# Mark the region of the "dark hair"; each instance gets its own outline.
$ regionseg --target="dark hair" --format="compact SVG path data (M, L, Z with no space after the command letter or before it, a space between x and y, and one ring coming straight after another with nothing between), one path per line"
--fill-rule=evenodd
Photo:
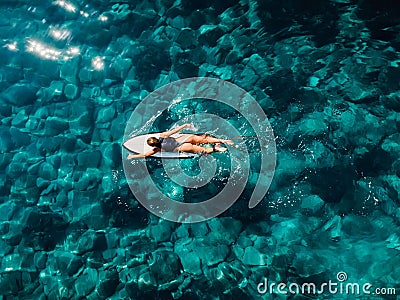
M147 144L150 146L154 147L161 148L161 143L159 139L155 137L149 137L147 140Z

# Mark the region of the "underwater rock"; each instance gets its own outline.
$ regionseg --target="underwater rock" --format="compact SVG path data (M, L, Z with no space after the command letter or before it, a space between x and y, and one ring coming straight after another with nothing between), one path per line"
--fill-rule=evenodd
M9 152L13 147L13 144L11 135L8 129L4 128L5 127L0 127L0 133L1 137L0 142L0 153L1 153L3 157L1 158L0 159L0 165L1 167L6 164L2 162L6 159L6 157L5 153Z
M313 112L306 117L301 120L298 125L298 130L302 133L308 136L316 136L321 134L327 131L328 129L327 123L326 123L324 114L319 112Z
M240 63L242 60L242 58L240 54L237 50L230 50L228 54L227 54L225 59L225 63L230 65Z
M75 84L67 84L64 89L64 94L66 98L72 100L77 98L79 89L78 88Z
M387 192L383 186L381 180L373 177L363 177L354 184L353 203L348 209L352 211L360 213L364 215L374 212L376 208L384 203L389 201L389 198ZM348 198L346 202L350 202Z
M400 93L396 92L395 92L385 96L380 96L380 102L382 102L384 106L397 112L400 112Z
M206 237L219 240L219 244L224 244L228 245L234 243L239 236L240 232L242 228L242 223L238 220L231 218L212 218L208 223L210 230L210 234Z
M271 71L271 70L267 63L259 54L255 53L256 54L253 54L248 58L247 65L255 71L255 74L262 78L262 77L266 77Z
M48 258L48 253L44 251L36 251L34 254L34 267L39 270L47 268L46 267L46 266Z
M153 275L150 271L146 271L139 275L138 282L138 287L140 291L144 292L151 291L155 289L157 285L156 281Z
M107 245L104 232L97 232L93 230L88 230L80 236L75 245L70 245L70 249L74 249L75 252L80 255L91 251L102 251L106 249L107 249Z
M233 299L241 299L235 294L239 291L239 295L241 292L238 288L246 286L246 274L246 270L245 266L237 260L231 262L223 262L214 268L209 268L205 269L204 273L204 277L209 281L213 282L213 287L214 293L219 294L226 294ZM210 291L206 294L210 295Z
M318 213L324 205L324 202L319 196L315 195L310 195L303 199L302 198L301 208L304 214L309 215L307 214L314 215L318 214Z
M386 137L381 146L383 150L384 150L392 155L398 157L396 158L400 157L400 133L396 133Z
M253 266L260 266L267 265L267 260L264 254L261 254L255 247L251 246L244 248L244 251L243 256L238 258L244 263L242 264Z
M1 273L5 272L14 271L21 271L23 270L22 265L22 261L23 257L19 254L10 254L3 257L2 258L1 263L1 267L0 271Z
M373 88L369 87L369 88L359 82L355 81L356 80L352 80L343 85L345 86L340 88L340 90L344 92L344 99L351 102L356 103L369 103L373 102L378 101L380 92L377 88Z
M72 188L72 181L73 177L71 176L72 174L70 173L73 168L75 164L75 162L73 154L65 153L64 152L61 156L59 168L60 168L59 172L65 176L61 179L66 182L65 183L61 185L67 190L71 190Z
M24 73L22 68L19 68L15 66L7 66L3 65L1 69L4 83L10 84L15 84L24 78Z
M177 54L176 57L178 59L188 60L198 66L206 62L207 54L206 50L201 47L196 47L196 48L189 50L186 51L181 54Z
M54 251L49 255L48 259L48 263L51 263L57 270L63 274L70 276L72 276L83 266L83 262L82 258L73 254L69 252L63 251Z
M13 127L11 127L10 130L11 137L13 142L14 142L15 147L27 146L28 145L31 143L31 136L29 133L17 128Z
M25 210L22 219L23 228L22 231L25 238L32 241L32 247L36 250L46 250L48 251L53 250L58 243L65 238L65 230L67 226L67 220L58 212L51 212L51 210L46 207L34 207Z
M384 177L384 179L385 183L389 185L389 190L392 189L397 196L397 198L400 198L400 174L396 174L398 175L389 175ZM400 160L397 160L395 164L397 166L399 166L400 164ZM396 168L395 171L400 172L400 168ZM400 216L399 214L398 218Z
M10 104L14 105L17 107L19 107L27 105L34 104L37 98L36 94L37 92L37 88L35 88L32 84L26 83L18 83L11 86L4 91L2 93L2 98L7 102Z
M81 218L91 213L92 203L90 199L89 196L85 195L85 193L92 193L92 197L95 197L95 191L79 191L74 189L70 189L67 194L68 201L68 205L64 208L65 214L70 222L72 221L77 222ZM72 186L75 186L74 182L72 182ZM76 243L75 239L72 243Z
M177 240L189 238L189 231L188 229L189 227L185 225L187 224L183 224L179 226L174 230L174 231L171 236L171 241L174 242Z
M15 203L11 203L5 202L1 204L0 205L0 222L6 221L10 221L11 220L14 213L14 211L17 207Z
M122 238L121 237L120 247L125 247L122 245L126 245L129 246L128 251L131 256L135 256L145 254L149 254L153 252L157 249L157 243L147 237L139 236L141 237L130 236L126 236Z
M130 281L125 283L125 290L127 294L131 299L135 299L139 297L140 297L141 293L140 295L139 282L138 284L137 280L132 280Z
M129 8L129 4L123 3L117 3L112 6L111 9L107 14L109 14L113 16L115 20L123 20L127 18L127 17L131 12L131 10Z
M167 25L168 23L167 30L171 35L171 32L177 33L179 32L178 30L182 28L185 28L186 24L185 19L184 17L180 15L175 15L177 16L169 17L166 21Z
M274 177L272 184L276 184L277 186L284 185L289 180L306 169L306 165L303 157L295 153L288 151L282 150L279 155L278 160L279 164L275 172Z
M223 80L231 80L232 78L232 67L230 66L224 66L226 67L221 67L223 68L218 67L213 70L213 74L217 75L218 77L219 78Z
M64 63L61 68L60 73L60 77L70 83L74 84L78 84L79 80L78 79L78 74L80 67L81 58L80 57L76 57Z
M78 77L80 82L83 83L90 83L92 80L93 76L92 76L94 71L89 69L88 67L82 67L79 72ZM82 96L84 96L84 94L82 91Z
M57 177L58 172L57 171L54 167L54 166L47 162L43 162L40 166L39 169L38 176L46 180L55 180Z
M184 224L181 226L187 226L189 231L190 231L190 235L194 237L194 238L198 237L202 237L207 235L210 231L210 228L208 227L206 222L198 222L200 223L195 223L188 225Z
M182 48L183 49L192 48L196 46L198 42L195 31L189 28L183 28L179 33L176 39L176 41Z
M42 287L40 291L40 296L45 296L52 299L57 299L61 298L70 299L73 297L74 293L73 281L68 281L64 279L59 275L54 273L52 269L49 267L39 273L39 282Z
M198 39L201 45L206 45L210 47L214 47L217 46L218 40L221 37L225 34L224 30L219 26L213 25L204 25L199 28L200 33Z
M354 134L355 126L358 130L358 124L357 119L360 118L361 111L356 108L355 104L343 101L332 101L330 105L325 108L325 112L329 118L329 121L332 129L337 128L346 133L350 134Z
M102 274L100 272L99 277L103 277L103 278L98 285L96 289L97 294L99 295L100 299L104 299L112 296L115 292L119 284L119 277L117 272L115 271L107 271Z
M137 281L141 273L148 272L149 268L147 264L145 264L144 259L140 259L134 258L134 263L128 262L126 266L120 271L119 272L119 276L121 283L125 284L125 288L128 294L133 298L133 294L137 294L139 292L138 281Z
M121 79L125 79L127 76L129 71L132 66L132 59L130 58L126 58L122 59L119 59L114 62L111 64L109 72L110 72L111 76L115 76L117 78Z
M111 124L111 135L112 137L115 141L120 139L123 135L123 131L125 127L128 120L125 114L117 114L117 116L113 121Z
M119 166L122 153L120 145L116 143L111 143L103 142L100 147L100 150L102 154L101 166L110 169L115 169Z
M79 179L75 186L75 188L82 191L86 190L90 190L96 188L99 184L102 177L102 175L100 171L95 167L88 167L84 173L83 174Z
M28 120L28 115L27 117L26 113L24 109L21 109L13 118L11 124L14 127L20 128L24 128L27 120Z
M190 62L180 62L182 63L177 62L174 66L173 69L175 73L176 71L177 76L181 79L187 78L194 77L198 76L199 71L199 67L194 64Z
M95 288L98 281L98 272L96 269L92 268L85 268L83 272L77 278L75 282L75 290L77 294L78 297L84 297L90 294Z
M334 153L327 147L318 141L312 141L308 148L303 151L306 159L306 166L309 168L319 169L324 168L328 168L332 167L337 163L335 157Z
M331 219L323 226L323 230L328 231L329 231L330 238L331 240L336 242L340 240L342 236L342 218L341 220L340 216L336 215Z
M86 139L90 138L88 136L92 129L92 123L93 119L92 116L87 113L81 113L83 114L79 116L69 121L69 127L72 134L82 138L86 140Z
M2 103L4 102L2 100L0 104L0 116L2 116L4 118L11 117L13 113L12 108L12 106L7 104L8 103ZM4 124L5 119L3 119L2 123ZM4 99L2 98L0 97L0 99Z
M50 97L50 100L57 96L58 96L62 95L64 88L65 84L64 81L52 81L50 85L47 89Z
M68 125L68 121L60 118L58 117L50 117L46 118L45 123L44 134L48 136L56 136L56 135L64 133L69 127Z
M326 260L326 256L322 253L321 255L318 251L314 251L312 255L304 248L300 248L295 250L295 256L292 263L292 266L297 274L303 277L308 277L314 275L319 275L323 274L329 270L330 268Z
M52 103L62 98L60 97L63 93L65 84L64 81L59 81L53 80L50 84L50 86L46 88L41 88L37 93L38 100L43 103Z
M104 210L103 209L99 203L93 203L88 214L84 215L81 216L81 220L89 227L94 229L95 230L102 230L108 226L109 224L109 217L104 214Z
M166 283L176 279L181 272L182 267L180 263L179 258L177 254L171 251L158 250L152 253L148 262L150 270L152 274L158 285Z
M86 150L88 151L83 151L78 154L77 156L77 160L78 166L82 167L83 168L97 168L100 162L102 156L101 152L97 150L92 150L94 151Z
M19 221L17 222L13 221L7 223L9 227L9 228L7 233L2 235L2 238L8 246L17 246L21 241L23 236L22 235L23 226Z
M251 90L259 78L259 77L255 72L250 66L246 65L242 71L240 73L239 78L236 79L235 82L237 84L241 87L247 90Z
M10 295L16 294L23 289L23 284L22 286L23 281L22 276L23 272L19 271L12 271L10 272L2 272L0 278L0 290L2 291L2 295L7 296L5 295Z
M184 271L190 274L198 275L202 275L202 270L200 258L198 257L196 253L187 251L185 251L183 247L182 249L183 250L176 253L178 254Z
M7 183L6 175L4 174L0 174L0 196L4 197L9 195L10 186L8 182ZM1 161L0 163L0 167L3 167Z
M0 239L0 255L3 257L13 252L14 247L9 245L3 238L1 241ZM4 236L6 232L7 234L8 228L5 230L3 230L3 226L7 226L9 224L5 223L1 223L0 226L0 235L1 233L3 237Z
M302 237L301 231L301 227L298 219L295 219L291 220L284 220L280 222L273 225L272 224L271 231L271 236L277 241L277 245L284 244L286 245L298 242Z
M253 243L252 239L248 236L246 232L242 232L236 242L233 246L234 247L233 250L238 257L242 257L244 253L244 249L248 247L253 245ZM236 253L238 249L239 251L240 252Z
M103 107L98 111L97 118L97 122L100 123L106 123L110 122L114 119L116 111L115 106L113 105L108 105L110 106Z
M29 167L27 163L26 164L28 158L26 153L22 152L19 152L14 155L10 164L7 166L6 171L9 177L12 178L16 178L26 172L28 168Z
M38 126L41 125L40 122L40 120L34 117L30 117L26 123L25 126L29 131L34 131L39 129Z
M146 232L149 237L159 243L162 242L169 241L171 238L171 234L172 230L175 226L175 223L160 219L159 223L154 225L152 224L147 227Z
M217 264L225 260L229 252L228 246L224 245L216 244L217 240L204 238L204 240L194 241L193 246L197 248L193 250L199 257L203 265L212 266Z

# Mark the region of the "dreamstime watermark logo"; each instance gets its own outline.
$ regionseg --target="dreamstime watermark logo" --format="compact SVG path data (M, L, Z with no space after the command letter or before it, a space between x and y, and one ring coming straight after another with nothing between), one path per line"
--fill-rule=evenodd
M255 207L263 198L267 192L271 183L275 168L276 160L276 149L275 140L272 129L266 115L255 99L248 93L236 85L223 80L203 77L197 77L177 81L158 88L139 103L131 115L125 130L124 140L128 139L133 135L148 134L154 122L165 112L174 111L174 106L183 101L195 99L203 99L215 101L234 109L251 126L259 145L261 161L258 178L249 201L249 208ZM171 221L183 223L192 223L204 221L219 215L232 206L242 193L249 178L250 168L249 154L246 148L242 146L238 148L228 145L230 160L230 166L229 177L223 189L216 195L204 201L196 203L185 203L174 200L160 190L151 177L145 160L139 159L132 162L126 159L126 153L123 153L123 164L126 177L131 190L135 197L147 210L158 216ZM181 167L178 159L162 159L163 166L169 177L174 183L186 188L195 189L208 183L214 176L217 165L214 155L200 156L198 164L201 172L195 176L188 175ZM236 136L241 136L239 129L223 118L218 116L218 112L212 113L197 113L185 115L182 121L193 124L201 132L212 132L213 136L224 139ZM239 144L244 145L238 138Z
M290 284L283 282L277 283L273 282L269 282L266 277L263 282L260 282L257 286L257 291L261 294L280 294L282 295L293 294L312 295L325 294L356 295L396 295L396 289L392 288L378 287L374 288L372 284L367 282L362 284L355 282L346 282L348 277L346 272L341 271L336 274L336 279L338 282L330 280L319 284L305 282L301 284L295 283L290 283Z

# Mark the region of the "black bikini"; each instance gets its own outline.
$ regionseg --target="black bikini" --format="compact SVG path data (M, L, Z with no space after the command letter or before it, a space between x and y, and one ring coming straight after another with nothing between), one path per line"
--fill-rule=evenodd
M173 138L171 137L166 137L168 138L159 138L161 145L161 149L167 152L171 152L176 151L174 150L182 144L178 142Z

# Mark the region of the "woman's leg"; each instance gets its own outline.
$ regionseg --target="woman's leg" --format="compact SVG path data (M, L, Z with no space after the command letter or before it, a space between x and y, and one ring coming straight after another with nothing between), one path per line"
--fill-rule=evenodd
M223 152L227 150L227 149L222 147L216 148L212 148L202 147L197 145L193 145L193 144L187 142L178 147L177 150L182 151L180 152L199 153L203 153L208 154L212 153L216 151Z
M215 138L211 136L207 135L192 135L185 140L186 143L197 144L208 144L225 143L230 145L234 145L233 144L232 140L226 140Z

